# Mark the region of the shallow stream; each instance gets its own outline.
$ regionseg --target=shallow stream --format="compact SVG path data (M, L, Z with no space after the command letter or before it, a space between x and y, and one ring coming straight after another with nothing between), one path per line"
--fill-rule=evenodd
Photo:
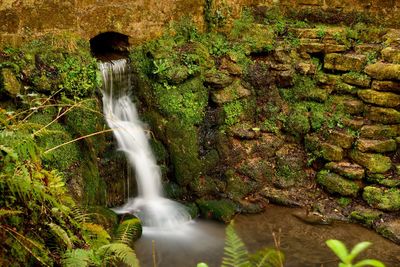
M338 239L344 241L349 248L361 241L369 241L374 244L361 254L361 258L375 258L384 262L387 267L393 267L400 266L400 246L359 225L338 222L331 225L312 225L304 223L292 215L297 209L270 205L264 213L253 215L240 215L235 218L235 228L251 253L265 246L274 246L273 232L280 236L280 247L285 252L286 258L285 267L337 267L338 263L336 258L325 245L324 241L328 239ZM195 267L197 262L206 262L211 267L220 266L223 253L225 225L209 221L199 220L175 232L170 231L164 234L154 233L148 233L135 243L135 249L142 267L153 267L153 250L155 251L157 267Z

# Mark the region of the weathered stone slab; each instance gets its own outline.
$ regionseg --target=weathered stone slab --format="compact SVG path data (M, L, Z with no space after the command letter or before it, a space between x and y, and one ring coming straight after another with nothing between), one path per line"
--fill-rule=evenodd
M378 62L378 63L368 65L365 69L365 72L372 77L378 80L400 80L400 64L394 64Z
M385 47L381 52L382 56L386 62L398 64L400 63L400 49L391 47Z
M307 135L305 138L305 144L307 148L315 153L316 153L325 159L329 161L339 161L343 159L344 153L343 149L341 147L327 143L319 139L319 137L315 135Z
M396 218L388 221L381 221L376 227L376 231L386 238L398 244L400 243L400 219Z
M380 154L363 153L361 152L356 150L352 150L349 154L350 158L357 163L362 166L368 169L370 172L375 173L384 173L390 169L391 167L391 161L389 157L384 156Z
M356 87L342 82L338 82L338 83L334 85L334 92L341 94L349 94L356 95L359 89Z
M317 175L317 182L324 187L330 192L339 194L343 196L356 196L359 190L360 190L360 186L356 183L352 181L350 181L335 173L330 172L325 170L321 170Z
M375 53L379 52L382 48L382 45L378 44L358 44L360 45L356 45L354 49L355 49L355 52L360 54Z
M400 82L392 81L380 81L374 80L372 83L372 89L379 91L389 91L396 92L400 93Z
M368 107L366 108L365 117L368 119L372 121L384 124L399 124L400 122L400 112L395 109L390 108L372 107Z
M362 117L358 117L358 118L351 119L345 118L343 120L343 124L348 127L352 129L357 130L361 129L361 128L365 123L364 119Z
M351 163L346 161L342 161L340 162L332 162L325 164L325 168L338 174L346 177L353 180L360 180L364 178L365 174L365 170L360 165L353 163Z
M397 125L387 125L378 124L374 125L366 125L361 128L360 133L360 137L365 138L390 138L395 137L400 135L400 127Z
M211 87L221 89L233 83L233 78L229 75L223 72L210 72L205 74L205 83Z
M366 62L366 57L365 55L353 54L346 54L330 53L325 56L324 63L324 68L327 69L331 70L348 71L360 71L364 68L363 67Z
M388 187L396 187L400 186L400 176L396 174L390 172L385 174L373 173L367 173L367 181L370 183L379 184Z
M338 131L334 130L330 132L328 138L327 137L328 142L335 145L346 149L351 147L355 139L356 138L352 135L348 133L343 131Z
M400 190L395 190L391 189L389 190L372 186L368 186L364 188L363 197L363 198L370 206L386 211L396 211L400 210Z
M397 149L397 145L395 140L391 139L384 140L380 140L366 139L360 138L357 142L357 149L361 151L362 152L374 152L381 153L394 151Z
M345 83L365 88L370 87L371 82L371 78L368 76L364 74L358 73L346 73L342 75L342 79Z
M358 95L364 102L381 106L386 107L398 107L400 104L400 95L394 94L396 93L386 92L379 92L374 90L370 90L369 89L365 90L360 90L358 91Z
M343 105L345 111L350 114L353 115L357 115L363 113L365 105L364 102L355 97L350 96L346 95L335 95L331 97L331 98L333 102L334 103L338 105Z

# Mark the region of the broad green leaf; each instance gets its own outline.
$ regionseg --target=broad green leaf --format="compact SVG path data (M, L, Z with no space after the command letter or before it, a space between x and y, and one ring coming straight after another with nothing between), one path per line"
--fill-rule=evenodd
M326 241L327 246L336 254L343 263L347 263L348 252L346 246L340 241L331 239Z
M197 267L208 267L208 265L204 263L199 263L198 262Z
M361 242L357 244L356 244L348 256L348 261L349 263L352 262L353 259L357 257L357 255L367 248L373 244L370 242Z
M373 266L371 267L386 267L384 266L386 265L381 262L377 260L373 259L364 259L366 260L362 260L355 264L354 267Z

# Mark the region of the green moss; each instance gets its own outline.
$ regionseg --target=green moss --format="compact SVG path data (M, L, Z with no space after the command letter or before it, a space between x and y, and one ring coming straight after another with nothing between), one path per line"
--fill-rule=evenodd
M232 201L224 199L220 200L208 200L200 199L196 201L196 203L199 207L202 216L206 218L211 218L225 223L229 223L232 219L236 212L237 207L236 206Z
M372 227L374 222L379 219L382 215L382 212L377 211L373 210L365 209L361 209L363 210L356 210L352 212L351 211L350 217L351 219L370 227Z
M208 93L200 78L195 78L189 80L182 84L174 86L172 86L166 83L162 84L155 84L155 95L161 111L168 117L176 117L185 121L191 124L197 124L201 123L204 117L204 110L208 102Z
M178 120L171 120L167 125L166 133L168 140L168 145L171 159L173 166L176 180L180 186L185 186L198 177L199 177L203 167L203 163L199 160L199 154L198 135L196 127Z
M301 104L297 104L293 105L285 123L285 129L290 133L296 137L299 138L309 132L310 128L310 124L308 116L308 111L307 107Z
M81 175L83 179L84 183L83 188L84 186L84 193L83 200L86 205L104 205L106 198L105 194L106 192L106 185L103 179L100 178L98 167L95 160L87 155L83 159L84 164L80 164L80 168L73 171L72 175Z
M400 210L400 190L396 189L387 189L371 186L364 187L363 198L370 206L386 211L396 211Z
M350 205L352 203L352 199L350 198L344 197L340 197L342 198L337 199L337 203L342 207L346 207Z
M241 100L237 100L232 102L231 102L224 105L223 108L223 109L225 113L225 124L229 126L233 125L239 122L241 116L244 111L244 109L243 104Z
M317 182L321 185L325 187L329 192L333 193L337 193L343 196L351 196L355 197L360 189L358 184L352 181L345 179L339 175L334 173L332 173L326 170L321 170L317 175Z
M226 176L227 184L226 190L229 197L230 198L237 201L241 199L252 192L256 190L257 186L257 184L253 181L236 173L234 170L230 169L230 170L226 171L225 176Z

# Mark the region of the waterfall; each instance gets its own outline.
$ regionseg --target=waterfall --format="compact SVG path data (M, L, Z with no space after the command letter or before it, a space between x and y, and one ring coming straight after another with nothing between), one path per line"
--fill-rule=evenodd
M126 59L122 59L113 61L100 63L100 70L102 74L103 82L102 95L103 93L103 110L108 126L113 129L113 133L118 144L118 149L124 152L130 165L134 169L138 190L138 196L134 198L128 198L127 202L123 206L113 209L118 213L131 213L140 218L146 232L146 227L165 229L175 228L183 223L190 221L190 216L186 210L181 204L163 197L161 179L161 172L153 154L149 142L149 136L146 131L143 124L139 119L137 110L135 105L130 99L131 87L129 66Z

